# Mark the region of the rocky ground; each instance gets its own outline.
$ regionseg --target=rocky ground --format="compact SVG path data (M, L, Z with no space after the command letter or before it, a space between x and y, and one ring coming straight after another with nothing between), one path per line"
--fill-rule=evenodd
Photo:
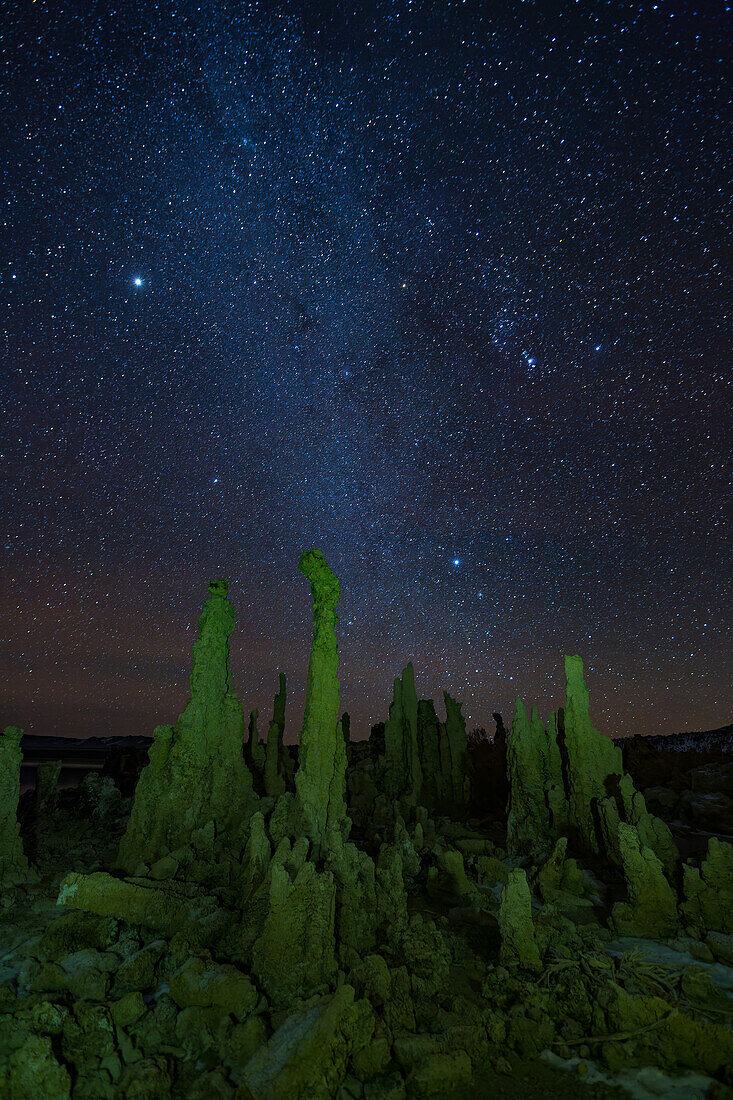
M417 700L411 665L396 682L389 718L368 743L350 743L347 716L339 716L335 609L340 587L315 550L300 562L314 594L314 634L300 751L284 746L286 679L281 677L266 740L260 741L255 712L247 725L231 685L228 639L234 623L225 582L212 582L194 650L190 701L175 726L159 727L137 786L92 773L77 789L57 790L58 768L46 763L18 810L21 732L7 729L0 741L0 1098L190 1098L390 1100L477 1097L733 1097L733 847L725 841L731 774L726 756L653 767L643 746L622 749L593 729L580 659L567 657L565 705L545 722L520 704L503 742L469 745L459 705L446 693L444 722L430 700Z

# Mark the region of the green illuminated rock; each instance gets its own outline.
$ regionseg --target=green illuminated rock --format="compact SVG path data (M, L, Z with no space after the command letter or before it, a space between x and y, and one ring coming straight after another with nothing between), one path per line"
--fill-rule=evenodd
M532 918L531 895L525 871L519 868L510 871L507 883L502 890L499 912L499 926L501 938L500 959L505 964L514 964L528 970L540 970L541 963L537 946Z
M319 872L312 861L292 859L289 846L285 840L270 864L266 881L267 914L262 931L254 944L252 969L262 987L273 1001L279 1005L286 1004L296 998L326 989L336 976L335 935L336 893L333 875L328 871Z
M198 638L193 648L193 671L190 679L191 697L175 727L157 727L148 765L138 781L131 817L119 851L119 866L131 873L142 863L149 865L172 850L190 846L195 831L210 827L218 848L241 852L243 833L253 807L252 779L242 757L243 710L232 688L228 641L235 622L225 580L210 582L209 596L200 619Z
M507 829L507 850L512 857L531 856L537 862L545 858L568 824L568 810L561 765L554 714L546 728L535 707L529 720L521 700L517 700L514 719L506 740L507 764L510 793Z
M567 834L570 826L568 798L566 794L560 747L558 741L557 716L553 713L549 717L546 733L547 754L546 759L546 786L545 795L549 812L551 835L556 839Z
M23 847L17 815L17 811L20 789L20 771L22 760L20 745L23 730L10 726L5 728L0 737L0 886L7 886L23 881L27 876L29 868Z
M637 830L631 825L621 822L618 827L618 844L625 878L628 901L616 903L613 908L612 919L616 929L626 935L639 936L673 936L678 928L679 921L675 894L664 875L662 864L653 851L642 844Z
M565 656L567 688L566 706L562 716L562 743L567 763L564 776L567 807L563 807L555 793L558 784L549 781L551 818L559 812L585 851L604 855L613 862L623 866L623 855L619 845L619 823L625 823L636 828L642 847L653 850L670 879L674 877L678 854L670 830L664 822L647 811L643 795L635 790L631 777L624 774L621 749L593 727L590 720L588 692L584 682L582 660L578 657ZM553 766L553 776L557 771L557 766Z
M275 696L272 720L269 725L266 750L266 756L264 770L264 784L266 795L276 797L285 792L285 780L283 774L283 743L286 697L286 676L280 672L279 679L279 691Z
M590 720L588 691L583 679L583 665L580 656L565 656L565 669L567 685L566 702L563 718L564 745L567 758L567 791L570 815L583 847L590 852L598 853L601 849L596 828L596 810L599 801L609 795L608 782L610 777L620 778L623 772L622 753L611 740L593 727Z
M700 932L733 933L733 844L709 837L707 855L699 869L688 864L683 865L683 901L681 909L687 923Z
M340 841L346 821L346 752L342 729L338 720L340 685L337 677L338 657L335 608L340 597L340 584L328 566L323 553L313 548L301 556L299 569L310 581L313 600L314 629L307 681L305 706L299 751L299 765L295 780L297 800L306 833L312 841L314 858L321 858L329 846Z
M393 687L393 699L389 709L389 717L385 725L385 774L384 779L386 795L394 799L404 799L410 806L418 803L422 785L422 770L419 751L417 725L418 703L415 689L413 664L409 663L403 671L402 677L395 679Z
M575 860L567 857L567 837L561 837L557 841L549 858L537 871L534 882L540 893L543 901L552 903L565 912L589 907L592 903L585 898L585 887L582 873Z
M171 934L214 908L213 900L199 893L195 888L183 883L166 882L154 883L146 878L120 879L102 871L86 874L71 873L62 881L56 905L87 911L105 917L124 915L129 922Z
M444 724L438 720L432 700L416 700L413 666L411 662L394 682L393 697L385 730L385 761L384 784L388 796L409 806L422 805L441 812L459 813L465 811L470 798L470 788L466 729L460 706L447 691L443 693L446 716Z
M344 965L350 966L374 947L376 940L376 921L377 903L376 870L374 862L369 855L350 842L334 844L328 855L325 866L333 874L336 885L336 935L338 959Z
M24 1042L7 1060L3 1059L4 1065L0 1064L0 1097L9 1100L23 1100L37 1097L46 1100L67 1100L71 1095L71 1078L67 1070L56 1058L49 1036L29 1035Z
M336 616L340 585L321 553L311 549L299 564L312 586L314 625L298 768L283 741L286 683L281 673L265 747L258 739L255 710L246 744L242 711L231 689L228 646L233 617L223 582L212 582L194 653L190 701L176 726L158 727L119 856L127 877L101 870L100 837L112 848L121 829L121 812L105 810L95 791L121 801L114 784L94 778L60 797L50 831L68 832L72 866L89 870L62 879L55 919L47 920L48 883L56 890L56 865L38 888L0 892L0 909L22 898L10 921L0 920L0 1100L40 1096L82 1099L185 1096L195 1100L328 1100L440 1100L502 1090L493 1072L519 1071L507 1094L563 1088L535 1058L544 1050L573 1061L579 1081L594 1061L610 1072L687 1069L716 1075L713 1092L733 1080L727 964L733 959L733 847L712 838L702 866L684 865L680 914L671 882L678 882L678 856L669 829L648 811L612 744L592 728L580 660L567 657L567 708L546 726L519 702L506 746L510 793L505 848L499 807L477 798L469 816L470 777L486 780L498 756L478 732L469 747L460 705L444 692L445 721L439 721L432 700L417 700L411 664L396 682L384 740L348 742L347 716L340 722ZM0 822L0 856L21 852L16 814L19 755L13 738L0 745L0 809L13 803ZM633 936L633 949L620 954L615 934ZM347 817L345 799L347 764L351 802ZM652 1073L644 1084L663 1094ZM623 870L626 896L620 895L618 868Z
M635 827L642 845L652 850L660 861L668 880L674 881L679 855L670 830L664 821L648 812L643 795L635 789L632 778L626 773L608 785L616 788L614 794L598 802L598 810L605 851L611 860L621 865L622 859L618 844L618 825L622 821Z
M535 707L530 723L521 699L517 699L513 722L507 735L506 747L510 794L507 828L507 852L513 858L528 854L540 857L551 843L550 814L546 800L547 780L547 735Z
M374 1028L373 1013L366 1001L355 1002L353 986L344 985L333 995L316 998L297 1008L280 1026L265 1046L251 1058L244 1072L245 1088L243 1100L312 1100L336 1096L345 1077L349 1060L370 1041Z
M244 881L245 887L251 890L259 886L264 878L271 859L272 849L266 832L264 818L261 812L257 811L253 815L250 822L250 828L243 859Z

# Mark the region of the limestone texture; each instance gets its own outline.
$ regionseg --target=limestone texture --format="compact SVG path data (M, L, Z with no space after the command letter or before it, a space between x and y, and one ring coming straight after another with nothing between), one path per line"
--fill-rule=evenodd
M340 689L337 673L338 653L335 609L340 597L340 584L328 566L322 552L314 549L302 554L298 568L310 580L313 603L313 637L309 664L303 724L299 741L299 765L295 780L297 798L306 833L310 837L316 858L324 856L331 838L341 838L346 817L346 749L339 721Z
M297 996L325 990L336 975L335 940L336 891L333 876L329 871L318 872L314 863L305 860L297 870L287 866L287 862L281 855L274 858L267 873L267 914L263 929L253 948L253 972L269 997L277 1004L287 1004Z
M193 647L193 668L190 680L191 696L175 727L157 727L148 766L144 769L137 786L130 820L120 846L118 864L130 874L142 865L150 865L173 850L190 847L195 831L211 826L220 848L241 849L244 830L253 810L252 778L242 757L243 710L232 688L228 641L235 622L225 580L209 583L209 596L200 619L198 638Z
M385 726L385 763L383 781L386 793L405 807L420 805L445 813L460 813L465 811L470 801L469 759L465 724L460 705L447 692L443 692L446 717L444 724L438 720L432 700L417 700L413 667L410 662L395 681L389 719Z
M681 907L685 920L698 932L733 933L733 844L710 836L706 857L698 868L686 863L683 868L683 901Z
M510 872L507 882L502 891L499 913L499 926L501 939L500 959L504 964L517 965L525 969L535 971L542 968L532 920L531 895L525 871L519 868Z
M583 665L580 656L565 656L566 700L563 716L563 740L567 761L567 791L570 815L584 847L589 851L599 853L600 845L596 824L596 809L598 802L609 794L608 781L611 777L620 778L623 772L622 753L609 738L601 734L592 726L589 709L589 696L583 677Z
M618 845L621 855L628 898L627 902L618 902L613 909L613 922L618 931L631 936L673 936L678 927L677 899L664 874L662 864L651 849L643 845L638 832L633 826L621 822L618 827Z
M308 1100L312 1098L334 1096L345 1077L350 1055L368 1040L373 1023L367 1002L354 1002L354 988L344 984L335 994L309 1001L286 1019L265 1046L248 1063L244 1077L249 1096L254 1100Z
M418 704L415 688L413 664L409 662L401 676L395 679L393 687L393 699L389 709L389 718L385 725L385 790L388 796L394 799L403 799L409 804L414 805L418 802L422 785L422 770L418 742L417 718Z
M550 813L546 795L548 789L547 746L547 735L535 708L530 722L522 701L518 698L513 721L506 740L507 764L510 780L510 798L507 823L507 850L512 857L533 854L539 858L551 840Z
M284 744L286 677L281 672L266 744L258 742L256 709L245 740L243 711L233 693L228 650L234 618L224 582L212 582L194 650L191 699L176 725L158 727L132 800L134 774L119 787L111 763L53 797L53 775L18 800L19 730L0 740L0 865L12 881L0 891L0 1100L62 1097L71 1100L442 1100L489 1096L611 1096L604 1084L587 1084L598 1068L611 1083L644 1081L660 1095L677 1074L705 1075L705 1095L724 1097L733 1085L733 847L718 836L686 835L686 862L681 865L672 829L646 806L680 809L680 775L662 795L625 771L619 749L592 727L580 658L566 658L566 707L546 723L518 701L511 731L495 745L481 729L467 733L459 702L444 692L445 721L439 720L432 700L417 700L412 665L396 680L389 719L364 740L341 712L336 611L340 588L322 553L311 549L300 558L313 598L313 635L300 746ZM693 795L717 796L726 763L693 769ZM21 834L41 872L34 881L24 862ZM488 766L506 773L497 784Z

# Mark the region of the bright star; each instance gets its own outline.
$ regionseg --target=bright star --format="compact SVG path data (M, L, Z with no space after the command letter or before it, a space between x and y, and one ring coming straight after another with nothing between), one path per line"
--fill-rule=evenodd
M456 567L460 565L460 559L456 558L454 558L453 561L453 565Z
M134 277L132 281L133 281L133 285L138 288L142 287L143 285L143 281L141 277Z

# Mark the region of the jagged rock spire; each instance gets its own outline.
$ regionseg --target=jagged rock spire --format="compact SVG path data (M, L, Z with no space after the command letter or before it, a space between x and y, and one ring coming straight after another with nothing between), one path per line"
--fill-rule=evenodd
M273 717L269 726L267 739L264 778L265 791L268 796L277 797L285 791L285 782L282 772L283 740L285 716L286 694L286 678L284 674L279 673L279 691L274 698Z
M303 725L300 737L299 766L295 779L297 799L305 829L310 838L317 856L322 855L328 846L326 837L339 838L346 816L345 791L346 753L342 730L339 722L340 688L337 676L338 656L335 609L340 597L339 581L330 569L321 550L312 549L301 556L299 568L311 583L314 622L312 646L309 664Z
M568 798L571 816L578 830L583 845L588 851L598 852L600 847L596 826L596 805L609 794L608 781L610 777L620 777L623 773L622 751L608 738L592 726L589 711L589 696L583 677L583 663L578 655L565 657L566 691L566 704L563 717L564 745L568 764L567 768Z
M385 746L386 762L385 777L386 793L393 798L404 798L409 804L416 804L419 799L423 780L418 741L418 702L415 689L413 664L409 662L401 676L394 680L393 700L390 706L388 720L385 724Z
M190 678L191 696L175 727L157 727L149 761L138 782L131 817L120 847L119 864L131 872L141 863L151 864L162 854L190 845L194 831L208 827L225 846L239 834L251 813L252 779L241 755L244 723L242 708L232 688L228 641L235 623L225 580L213 580L208 586L209 595L200 618L198 638L193 647L193 670Z

